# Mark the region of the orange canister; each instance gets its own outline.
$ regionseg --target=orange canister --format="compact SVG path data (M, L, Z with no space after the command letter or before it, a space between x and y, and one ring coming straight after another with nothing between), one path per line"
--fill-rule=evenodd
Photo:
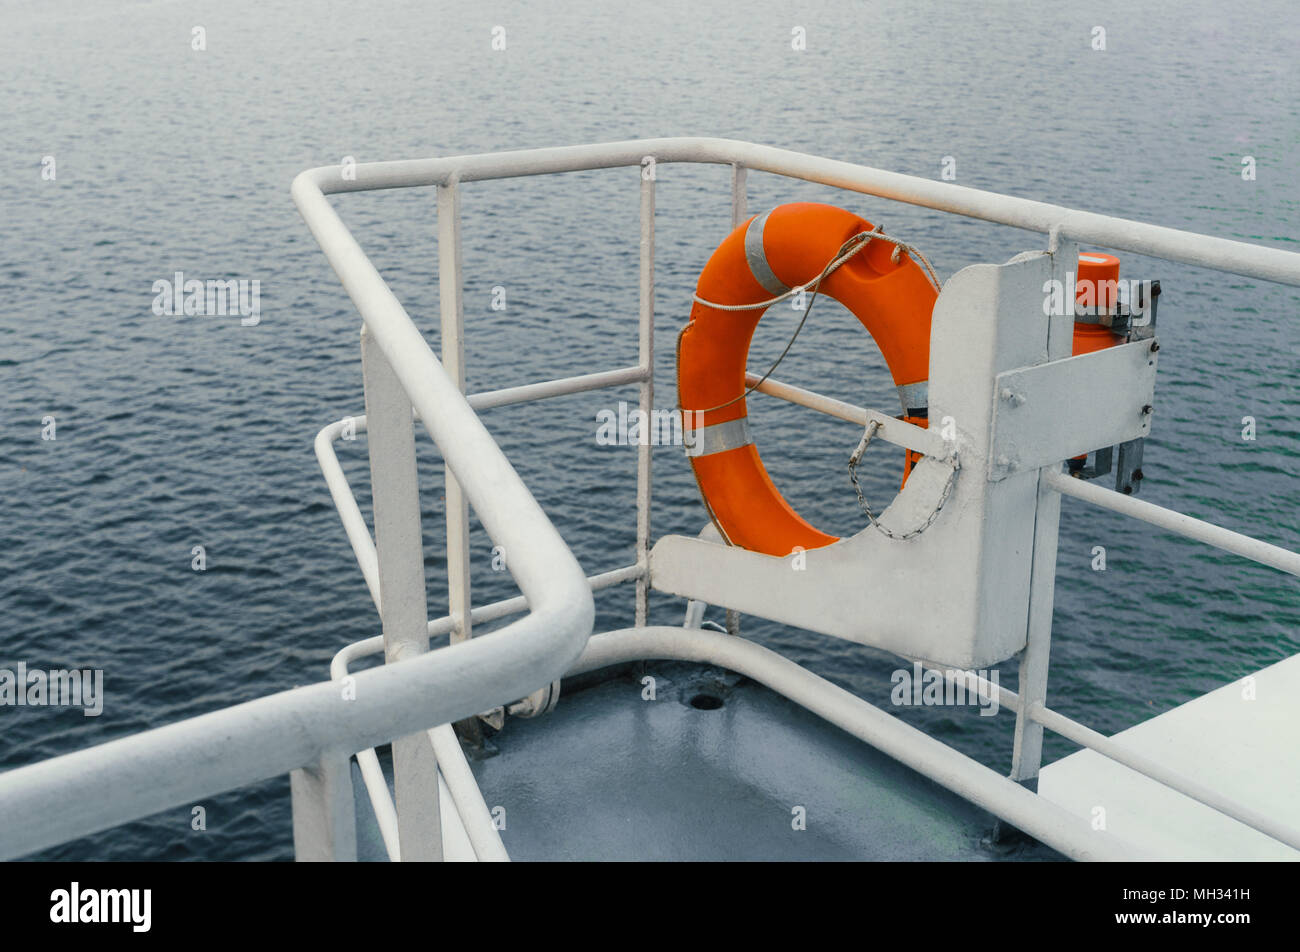
M1118 289L1120 262L1116 256L1097 252L1082 252L1078 257L1076 284L1076 303L1073 339L1073 355L1092 353L1123 342L1123 337L1111 331L1108 318L1114 317L1118 307Z

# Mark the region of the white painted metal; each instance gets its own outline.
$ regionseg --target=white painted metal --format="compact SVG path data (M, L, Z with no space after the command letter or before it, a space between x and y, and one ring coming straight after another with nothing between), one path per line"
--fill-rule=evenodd
M641 421L649 421L654 408L654 352L655 180L652 174L642 171L640 189L639 300L639 365L646 374L640 384ZM635 622L638 627L644 626L648 619L650 507L652 491L652 447L649 439L641 439L638 446L636 556L637 565L647 570L637 581L635 613Z
M455 804L455 810L463 825L478 860L488 862L501 862L510 860L487 805L469 766L459 741L450 725L442 725L427 732L437 756L442 776Z
M362 331L362 352L379 585L386 661L391 664L410 660L429 651L428 625L420 510L411 404L394 372L367 330ZM437 765L431 745L422 731L393 740L394 781L400 839L404 853L409 859L441 860L441 819L437 799Z
M1043 460L1037 478L1034 532L1030 571L1031 575L1025 648L1020 657L1018 686L1030 703L1045 703L1048 683L1060 509L1059 498L1047 488L1046 480L1049 474L1060 469L1062 456ZM1043 727L1017 707L1010 778L1035 790L1042 757ZM1074 323L1070 314L1048 315L1048 367L1055 367L1073 354ZM1068 276L1077 266L1077 245L1057 235L1051 237L1050 248L1052 279L1064 286L1069 283ZM1003 387L1000 382L995 388L997 399L1001 402Z
M687 602L683 620L683 627L687 629L698 629L702 627L704 619L704 614L708 606L704 602L690 598Z
M442 807L443 862L479 862L460 817L454 808L447 805L453 802L452 794L440 772L438 777L439 793L439 802ZM390 856L390 862L401 861Z
M746 169L753 168L1049 234L1056 266L1074 258L1070 239L1299 286L1300 255L723 139L666 139L356 166L354 178L337 167L308 170L294 180L293 198L361 315L382 360L428 431L494 542L506 546L522 596L470 612L467 591L461 609L462 631L474 621L531 609L533 613L488 638L465 642L353 676L350 701L335 683L297 689L0 775L0 857L15 856L292 770L296 845L301 858L350 858L356 837L350 830L350 777L343 771L348 753L420 732L522 696L559 676L582 648L592 628L591 588L647 575L645 560L589 581L475 415L474 409L634 381L652 394L652 338L637 367L463 397L462 367L444 368L324 197L326 193L419 185L440 186L440 204L454 200L458 182L640 164L648 153L658 162L714 162L732 167L732 223L744 219ZM914 571L871 580L887 592L966 558L978 569L955 590L930 584L913 604L937 603L957 613L960 642L969 640L971 623L993 629L1002 618L985 603L1004 601L1030 619L1029 683L1046 684L1046 640L1033 661L1035 619L1050 614L1050 592L1041 591L1056 519L1047 496L1070 494L1299 575L1300 556L1178 514L1067 479L1049 466L983 486L992 436L993 393L971 404L964 399L992 388L996 375L1059 357L1060 335L1026 323L1030 303L1041 311L1042 291L1023 279L1043 276L1043 255L1030 253L1004 266L976 266L952 278L936 311L931 425L951 415L965 472L930 531L899 544L917 552L946 520L966 523L942 541L961 543L934 560L918 560ZM1015 824L1083 855L1090 841L1022 788L992 784L949 748L880 723L869 731L890 751ZM317 437L317 454L375 603L408 601L415 584L380 584L386 574L329 444L344 428L336 423ZM650 195L649 243L643 190L642 335L653 334L653 191ZM770 381L761 390L860 423L871 413ZM1102 749L1111 742L1031 701L1024 708L1027 718ZM925 467L937 465L946 447L933 447L890 510L924 512ZM664 629L688 657L706 650L717 664L727 654L700 631ZM627 655L654 648L660 628L602 636ZM1012 624L1009 633L969 647L970 665L1026 639ZM907 445L934 439L933 432L883 421L882 439ZM724 563L710 552L708 568L749 570L748 586L762 587L768 568ZM460 265L445 258L459 241L443 243L442 288L460 287ZM813 689L812 675L773 655L801 692ZM856 698L829 699L834 721L853 721ZM1155 776L1161 769L1126 750L1106 752ZM654 582L671 563L656 546L648 567ZM648 537L649 473L637 498ZM384 647L379 637L344 649L351 656ZM425 624L429 634L451 632L455 616ZM1018 737L1020 770L1031 770L1027 738ZM806 554L811 562L864 535ZM841 579L840 594L862 587L857 576ZM378 535L391 537L398 519L383 518ZM402 643L418 644L412 625L402 624ZM879 619L887 606L865 605ZM1105 845L1093 855L1121 855ZM385 427L399 415L384 410ZM1009 536L994 540L991 525Z
M1147 745L1156 754L1154 758L1127 741L1133 728L1110 739L1049 708L1042 703L1027 703L1024 697L971 671L942 670L946 680L973 683L981 698L997 697L999 706L1017 713L1019 722L1023 717L1181 796L1195 801L1226 818L1300 851L1300 825L1291 821L1300 820L1293 809L1261 811L1192 778L1189 773L1205 774L1197 762L1185 762L1186 773L1169 767L1158 745ZM1248 746L1256 758L1265 756L1291 764L1293 759L1277 756L1278 751L1291 748L1287 741L1300 718L1278 714L1278 701L1286 712L1293 706L1291 686L1300 675L1300 654L1213 693L1228 698L1229 687L1243 692L1248 681L1257 696L1257 680L1267 672L1270 679L1268 691L1273 704L1264 717L1272 730L1264 731L1240 723L1240 709L1222 720L1216 731L1187 730L1182 742L1201 745L1215 733L1222 733L1224 745L1239 744L1242 737L1248 736L1254 739ZM1284 666L1287 691L1276 690ZM1036 765L1031 779L1036 790L1039 772ZM1284 738L1281 746L1273 742L1274 735ZM1280 785L1282 789L1294 788L1294 783Z
M359 164L352 169L355 175L345 178L341 166L320 167L299 174L293 189L334 193L444 184L454 177L462 182L541 175L589 169L640 166L645 155L652 155L659 166L675 162L735 165L979 219L1116 250L1126 251L1300 287L1300 255L1292 252L1108 216L761 145L720 138L680 137L436 158Z
M374 748L357 752L356 759L385 848L391 862L400 862L400 842L396 810L381 764ZM439 803L445 813L445 804L441 800L441 787Z
M526 596L517 596L473 609L473 620L475 624L483 624L526 612L529 606ZM346 646L336 654L332 664L344 664L344 668L358 658L382 653L384 648L382 636L374 636ZM631 565L589 577L588 584L592 592L600 591L638 578L644 573L637 565ZM431 638L450 634L453 626L450 615L429 622L429 633Z
M1270 725L1278 730L1262 730L1247 717L1238 716L1232 722L1220 716L1215 731L1204 730L1203 723L1215 721L1212 717L1200 717L1206 708L1198 708L1198 718L1181 721L1178 726L1183 730L1182 744L1191 746L1202 759L1190 755L1183 749L1174 760L1178 769L1170 769L1167 743L1132 745L1123 741L1118 742L1042 706L1029 707L1029 716L1053 731L1120 765L1132 769L1146 778L1293 848L1300 851L1300 830L1286 821L1300 821L1294 809L1294 798L1287 809L1277 809L1274 803L1267 812L1244 806L1236 799L1190 777L1188 773L1206 775L1204 755L1208 745L1236 746L1252 750L1259 760L1269 757L1292 765L1295 759L1284 753L1293 749L1294 723L1275 716ZM1237 797L1249 796L1250 787L1237 782L1227 784ZM1222 786L1226 778L1214 770L1215 784ZM1196 729L1187 729L1187 723L1197 723ZM1238 702L1240 698L1240 684L1236 684ZM1225 714L1221 706L1218 715Z
M1055 493L1047 492L1046 479L1051 473L1045 472L1042 479L1037 481L1036 491L1039 514L1035 529L1034 561L1035 567L1035 579L1033 587L1036 607L1030 606L1031 629L1034 625L1033 618L1046 616L1047 620L1039 625L1043 630L1044 637L1036 642L1038 651L1031 650L1025 654L1024 672L1029 674L1025 681L1027 688L1032 689L1039 686L1045 692L1047 660L1047 638L1050 634L1050 623L1051 599L1050 595L1051 569L1054 562L1055 525L1057 508L1053 508ZM1074 251L1072 243L1063 240L1064 235L1075 234L1093 242L1107 244L1106 240L1095 235L1086 234L1086 229L1078 229L1066 224L1062 216L1054 216L1045 229L1051 231L1051 250L1057 253L1058 271L1060 262L1069 257L1072 263ZM732 214L733 224L737 223L743 218L745 210L744 192L745 182L745 166L738 162L733 162L733 195ZM1029 766L1030 758L1021 748L1023 737L1023 728L1017 727L1017 769L1023 771L1035 771L1039 753L1035 751L1032 758L1033 766ZM1148 231L1143 237L1147 240L1162 241L1168 239L1175 240L1190 239L1192 244L1203 244L1192 237L1160 230L1159 234L1152 235L1149 226L1139 226L1138 231ZM1295 262L1294 258L1287 262L1278 259L1286 274L1282 279L1294 282ZM1063 338L1058 327L1056 346L1051 348L1053 358L1058 359L1068 354L1068 349L1061 353ZM1047 452L1050 459L1039 460L1037 465L1046 465L1050 462L1055 463L1060 457L1055 449ZM1048 206L1039 206L1035 203L1020 204L1016 212L1023 213L1030 211L1030 206L1034 206L1040 211ZM645 196L643 191L643 280L645 276L644 262L647 243L644 239L645 216L644 211L644 200ZM1222 254L1214 254L1212 264L1221 268L1225 262ZM808 403L825 399L805 392L802 395ZM646 331L644 281L643 282L643 344ZM639 493L639 513L648 508L648 498L642 499ZM1030 731L1037 727L1037 722L1024 717L1023 723L1029 726ZM1182 252L1176 251L1166 256L1176 260L1188 260L1178 256ZM652 386L651 374L647 373L647 380L642 393ZM832 414L839 410L838 415L844 416L844 406L831 409ZM887 439L901 435L896 432L882 435ZM972 214L972 209L951 209L967 214ZM1119 243L1110 243L1109 247L1122 248L1127 247ZM643 352L643 367L651 365L652 361L646 360ZM638 614L638 623L644 620L643 608ZM768 382L773 384L769 389L774 390L782 385ZM780 395L788 399L793 395L788 392ZM1038 575L1043 573L1046 569L1042 583L1038 579ZM1028 707L1037 714L1037 704ZM1072 451L1061 451L1061 455L1072 455ZM649 248L652 261L652 233ZM1003 379L1003 384L1019 382ZM1020 406L1024 404L1023 400L1017 402L1012 406ZM1068 331L1069 325L1067 318L1063 325ZM823 405L816 408L826 412L827 408ZM638 601L639 609L643 604L639 597ZM644 149L638 149L640 154L644 155ZM1030 377L1028 385L1032 386L1033 381ZM977 213L975 217L988 217ZM857 414L845 418L855 419ZM1279 279L1270 274L1270 279ZM1108 414L1097 414L1100 418ZM867 411L860 411L865 417ZM1096 373L1089 375L1095 379ZM1051 518L1044 519L1045 514ZM1063 323L1055 321L1048 323ZM1025 469L1032 468L1026 465Z
M313 766L294 769L290 774L295 854L297 861L355 861L357 856L355 810L348 757L344 753L327 753ZM395 810L392 822L396 825Z
M368 418L363 414L326 425L315 437L314 451L357 561L376 607L380 604L378 569L374 543L333 447L346 431L354 435L366 433ZM625 371L616 371L609 374L594 374L478 394L469 398L470 405L480 410L483 404L494 406L540 399L638 381L644 376L639 367ZM472 622L494 620L476 609L472 614ZM520 598L513 613L523 612L526 602ZM632 566L620 571L644 574L644 570ZM430 634L446 634L440 630L435 632L431 621ZM479 399L484 397L500 400L496 402ZM532 391L532 395L521 395L521 391ZM610 584L625 580L621 577Z
M958 677L976 686L982 698L996 697L1000 708L1016 712L1018 735L1022 719L1037 728L1040 739L1043 726L1157 782L1279 842L1300 846L1300 830L1251 808L1164 764L1158 754L1154 758L1098 733L1038 703L1025 704L1024 696L987 680L970 671L942 667L941 672L950 680ZM633 647L620 643L620 655L611 659L604 649L585 653L569 672L570 676L622 661L678 658L679 643L655 638L654 629L636 631L646 637L639 643L645 655L635 656ZM382 650L377 638L351 644L337 654L330 669L336 680L346 674L349 661ZM380 773L378 786L368 787L377 811L394 817L392 802ZM1038 754L1017 753L1017 763L1031 765L1022 777L1013 772L1012 780L1034 781L1038 772ZM786 694L788 683L783 679L764 680L746 669L733 668L760 681L779 693ZM870 719L852 728L838 725L860 737L873 729ZM1029 665L1045 671L1046 655L1041 651ZM706 658L681 658L731 666L729 662L710 657ZM1045 676L1039 678L1022 675L1022 683L1046 683ZM592 639L592 646L600 646L613 635L599 635ZM938 781L925 768L917 768ZM683 626L685 631L699 630Z
M317 435L314 442L314 451L337 511L376 609L381 605L377 556L373 540L333 448L333 442L347 432L354 434L365 432L366 421L363 414L360 418L348 418L326 426Z
M732 171L732 180L731 193L732 197L731 210L731 222L733 229L743 223L748 216L747 185L747 170L744 165L733 163L731 167Z
M1095 749L1080 751L1043 768L1039 793L1077 815L1094 819L1101 814L1111 832L1160 856L1178 860L1300 860L1300 759L1292 754L1300 743L1300 656L1294 656L1103 740L1080 732L1077 741ZM1211 798L1165 784L1159 773L1147 768L1157 760L1166 772L1177 771L1184 777L1210 777L1218 793ZM1219 811L1217 800L1235 800L1236 809ZM1055 717L1044 721L1054 729ZM1134 760L1143 765L1129 770ZM1129 756L1114 756L1117 749Z
M438 273L441 322L441 349L444 368L461 392L465 392L463 294L459 185L454 180L437 188L437 211L439 234L439 268ZM454 627L450 637L453 643L472 638L468 501L453 473L448 468L445 473L446 553L449 611Z
M961 469L953 480L950 462L928 456L917 465L903 490L878 519L896 538L868 526L852 537L788 559L676 536L661 537L652 551L651 578L657 589L891 651L902 656L965 668L981 668L1004 660L1025 647L1038 479L1036 470L988 481L996 376L1003 371L1047 362L1050 321L1044 318L1042 286L1053 276L1053 257L1035 253L1002 265L975 265L950 278L934 306L931 348L930 440L952 432ZM926 530L906 539L906 531L930 522Z
M615 631L594 636L570 673L576 674L628 661L652 658L689 661L719 665L760 682L848 732L1075 859L1128 860L1147 858L1111 835L1093 830L1084 820L1066 815L1063 810L984 766L772 651L739 637L677 627L657 626L642 629Z
M490 813L474 780L463 750L449 725L442 725L427 731L440 772L439 802L445 859L456 859L456 840L463 837L470 850L470 858L482 861L506 861L508 857ZM356 757L386 851L391 861L400 862L401 855L396 808L375 749L358 751ZM330 677L339 682L350 675L349 665L353 659L378 653L383 649L382 636L351 644L337 653L331 662ZM450 616L440 620L446 626L445 635L451 628ZM348 806L348 816L352 816L353 806Z
M527 556L512 566L535 607L530 615L488 637L433 651L405 662L373 668L353 675L352 701L336 682L325 682L272 695L0 774L0 859L14 858L111 827L318 763L326 753L354 753L526 695L562 674L580 652L591 631L591 594L573 557L539 532L530 551L550 560L551 579ZM538 528L526 506L520 508L505 538L518 542ZM491 469L496 460L484 456L481 466Z
M400 853L395 806L375 750L371 748L356 752L357 762L390 859L399 862ZM347 645L334 656L331 663L331 677L336 681L348 676L350 664L358 658L383 653L384 636L376 636ZM527 597L520 596L472 609L472 622L482 624L525 612L528 608ZM645 571L635 564L593 576L588 579L592 593L642 577ZM476 801L464 799L470 795L467 787L461 795L458 789L452 810L442 809L444 835L448 832L449 813L454 813L462 831L474 822L475 809L468 816L459 812L461 800L474 806ZM368 548L373 563L374 544L357 512L360 529L347 533L360 562L364 562L362 555ZM429 622L429 637L448 636L453 628L453 620L449 615ZM453 752L462 760L465 756L459 746L442 748L435 742L435 753L439 755L440 770L445 768ZM342 483L341 495L355 507L355 500L339 469L338 476ZM489 836L499 837L493 824L491 832L481 826L475 830L476 841ZM479 859L490 861L500 858L492 848L478 854ZM327 452L333 470L339 468L331 447ZM320 431L328 446L328 435L335 424ZM446 852L447 860L455 857Z
M954 449L945 442L938 429L925 429L879 410L862 408L769 378L761 383L759 374L746 373L746 387L756 387L757 391L864 427L871 420L879 426L876 438L895 445L904 447L932 457L946 458Z
M494 541L515 553L509 567L532 609L531 614L488 638L466 642L355 675L355 700L344 700L337 684L324 683L275 695L0 774L0 858L18 856L221 792L318 763L326 753L350 753L461 718L526 695L559 676L577 656L591 632L594 604L581 568L382 279L309 176L295 180L294 196L305 219L362 315L366 326ZM307 783L297 805L315 794Z
M475 853L461 817L456 810L453 796L440 771L438 777L438 802L440 807L443 862L476 862L480 859ZM364 776L371 770L375 771L379 784L383 784L384 796L382 801L375 797L373 791L376 787L371 788L371 804L381 831L381 836L390 862L401 862L398 839L396 812L391 796L388 792L378 760L373 751L369 751L370 760L366 760L358 753L358 761ZM367 781L368 789L372 785Z
M1073 478L1061 473L1050 475L1048 482L1055 491L1148 523L1186 537L1196 540L1293 575L1300 576L1300 555L1282 548L1162 507Z
M643 366L614 370L478 393L469 397L470 406L477 410L527 402L582 392L643 382L647 380L651 371Z
M708 607L705 602L695 599L688 599L683 620L683 627L689 629L698 629L702 627L704 620L704 614ZM714 523L709 522L701 530L697 537L710 541L721 543L722 539L721 534Z
M1156 368L1154 341L1148 339L1115 346L1099 351L1004 372L997 376L992 448L990 452L990 478L997 480L1019 472L1033 471L1085 453L1150 435Z
M506 862L509 857L456 736L449 724L427 732L438 762L439 799L444 856L447 860ZM388 856L391 862L401 861L396 809L376 753L372 749L358 752L357 759ZM465 849L458 851L456 841L463 838ZM355 808L349 803L349 814Z

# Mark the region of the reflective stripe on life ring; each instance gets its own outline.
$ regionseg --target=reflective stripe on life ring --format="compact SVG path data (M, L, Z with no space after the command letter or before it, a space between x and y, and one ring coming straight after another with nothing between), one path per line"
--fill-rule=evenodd
M799 549L818 548L838 540L807 523L790 507L770 479L751 437L743 395L749 343L766 307L726 312L697 302L678 340L678 390L692 467L715 524L729 544L781 557ZM738 226L714 252L699 278L696 295L721 306L764 301L814 280L851 237L874 229L870 222L846 210L816 202L781 205ZM846 306L870 332L891 371L907 421L925 427L928 410L929 341L931 314L937 294L923 269L904 252L895 263L895 245L875 238L822 282L819 290Z

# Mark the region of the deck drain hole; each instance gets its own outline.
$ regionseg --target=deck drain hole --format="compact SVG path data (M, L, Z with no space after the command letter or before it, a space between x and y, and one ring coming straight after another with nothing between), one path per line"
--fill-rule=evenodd
M722 708L724 704L723 699L715 694L705 693L699 693L692 696L689 703L693 708L701 710L716 710Z

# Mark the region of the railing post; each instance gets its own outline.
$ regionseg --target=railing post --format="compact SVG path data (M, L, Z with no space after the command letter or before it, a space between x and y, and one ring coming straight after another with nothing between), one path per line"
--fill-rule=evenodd
M1020 661L1018 692L1022 703L1016 717L1011 778L1036 791L1042 755L1043 727L1028 715L1034 705L1045 704L1050 660L1050 649L1060 504L1060 496L1050 488L1040 473L1038 489L1031 574L1027 642Z
M342 753L324 756L315 767L294 769L290 774L295 857L298 862L323 861L356 862L356 809L353 793L350 758Z
M362 330L362 351L369 453L382 620L386 663L398 663L429 651L428 622L412 410L410 400L380 347ZM393 741L394 784L401 854L404 861L442 859L436 759L426 730Z
M1043 727L1028 715L1034 705L1045 704L1048 679L1060 511L1060 497L1047 482L1048 467L1038 473L1026 645L1021 657L1019 680L1020 709L1017 714L1013 748L1012 779L1036 791L1042 758ZM1067 313L1047 318L1047 353L1049 361L1067 358L1072 354L1073 332L1072 307L1066 307ZM1049 237L1049 251L1053 256L1052 275L1065 286L1073 287L1066 274L1077 266L1077 244L1063 239L1057 229Z
M741 224L747 217L747 168L740 164L732 164L731 213L731 222L733 229Z
M637 581L635 616L635 627L644 627L648 620L650 508L652 489L652 450L650 429L653 417L654 383L654 241L655 194L654 164L642 168L640 190L639 365L646 374L640 385L641 431L638 435L636 562L643 572Z
M439 237L439 269L438 273L441 320L441 349L443 367L463 394L466 386L464 363L464 327L459 183L455 179L437 187L437 210ZM454 626L449 640L453 643L472 638L471 593L468 504L461 486L448 467L445 473L446 547L449 611Z

